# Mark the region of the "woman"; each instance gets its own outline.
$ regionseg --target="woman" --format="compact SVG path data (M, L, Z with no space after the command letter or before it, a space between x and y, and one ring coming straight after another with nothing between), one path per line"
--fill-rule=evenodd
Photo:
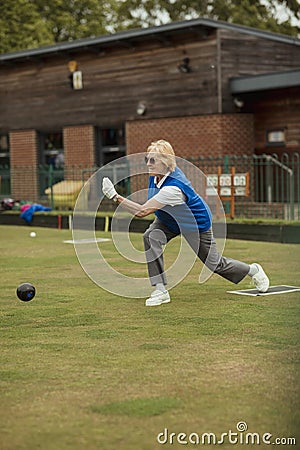
M167 282L164 270L163 251L163 246L173 238L182 234L199 258L209 269L230 281L237 284L247 275L251 277L259 292L267 292L269 285L269 280L262 267L258 263L249 264L222 256L218 253L212 230L212 217L208 206L204 201L195 191L190 182L176 164L175 153L170 143L164 140L159 140L150 144L147 150L146 162L149 173L148 200L142 205L120 196L116 191L113 184L108 178L104 178L102 189L104 194L138 217L144 217L155 212L156 218L144 234L144 245L150 282L155 288L151 295L146 301L146 306L156 306L170 302L170 296L166 287Z

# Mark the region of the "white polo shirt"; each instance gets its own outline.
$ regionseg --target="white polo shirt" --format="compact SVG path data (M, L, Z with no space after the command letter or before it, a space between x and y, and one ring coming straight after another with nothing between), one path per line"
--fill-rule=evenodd
M165 180L171 172L170 171L165 174L165 175L157 184L157 177L154 178L154 182L155 184L160 190L157 194L152 197L154 199L160 203L164 205L174 206L179 205L185 203L186 199L186 197L179 187L175 186L166 186L161 188L162 185Z

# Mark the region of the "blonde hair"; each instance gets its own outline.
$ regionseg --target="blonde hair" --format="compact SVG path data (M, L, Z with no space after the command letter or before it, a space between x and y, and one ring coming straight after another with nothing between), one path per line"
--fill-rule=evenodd
M174 151L171 145L168 141L162 140L157 140L159 141L152 142L147 149L147 153L152 152L158 153L160 156L161 161L166 165L171 172L175 171L176 165L176 159Z

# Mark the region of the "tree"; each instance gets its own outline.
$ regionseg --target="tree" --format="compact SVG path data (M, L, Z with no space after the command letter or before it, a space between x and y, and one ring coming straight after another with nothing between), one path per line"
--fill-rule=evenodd
M300 19L299 4L298 0L151 0L6 0L0 3L0 53L8 52L54 44L60 42L101 35L126 29L146 27L181 20L185 20L200 17L210 18L253 27L275 32L297 36L300 28L292 23ZM278 8L284 8L286 18L283 22L278 17Z
M49 1L41 0L6 0L0 3L0 52L2 53L54 44L60 42L106 34L109 30L110 23L116 23L117 0L53 0Z
M53 36L55 42L68 41L81 38L92 37L103 34L107 34L107 28L115 15L117 7L117 0L51 0L51 2L43 0L32 0L36 7L40 15L47 24Z
M172 21L189 19L198 17L202 17L215 19L266 30L281 33L297 36L299 28L292 24L292 20L300 20L299 4L297 0L271 0L268 2L263 2L259 0L176 0L172 1L166 0L124 0L119 8L119 16L121 23L126 23L128 27L140 27L152 25L158 25ZM282 24L277 16L279 7L283 7L286 12L287 18Z
M32 4L26 0L10 0L0 3L0 52L2 53L40 46L54 43L54 40L50 30L49 30L46 22L41 17L34 4Z

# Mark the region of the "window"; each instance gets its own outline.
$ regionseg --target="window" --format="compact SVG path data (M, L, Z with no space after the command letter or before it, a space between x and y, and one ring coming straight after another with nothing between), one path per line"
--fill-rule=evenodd
M10 164L9 141L9 137L8 134L4 134L0 133L0 166L9 166Z
M275 129L273 130L267 130L266 136L267 140L267 145L270 146L280 146L285 145L285 129Z
M45 193L45 191L48 187L61 181L64 179L64 158L63 139L63 135L62 131L55 131L51 132L39 132L40 154L40 163L43 167L39 170L39 182L40 194L42 197ZM52 172L50 176L50 171Z
M46 165L53 165L53 167L58 169L63 167L63 162L64 158L63 157L64 153L63 144L63 133L59 131L60 132L54 132L40 133L40 158L41 164Z
M97 138L97 164L101 166L107 164L112 161L118 158L125 156L126 152L125 139L125 130L124 126L118 126L120 127L98 128L96 134Z

